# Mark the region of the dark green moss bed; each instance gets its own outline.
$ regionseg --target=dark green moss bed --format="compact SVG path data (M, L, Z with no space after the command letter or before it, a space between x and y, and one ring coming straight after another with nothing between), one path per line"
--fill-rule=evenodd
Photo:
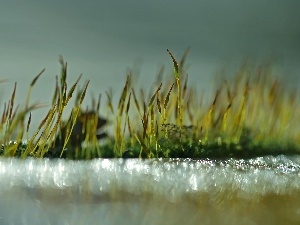
M226 159L230 158L243 159L248 159L256 157L261 157L270 155L274 156L283 155L295 155L299 154L299 149L292 144L285 148L280 145L272 145L268 147L256 146L252 145L248 146L230 144L230 145L216 143L208 145L200 145L202 144L195 145L187 143L178 144L168 143L160 146L163 148L152 158L179 158L202 159L210 158L211 159ZM98 158L97 151L95 148L90 148L80 149L68 147L61 156L59 151L51 152L51 148L43 157L52 159L59 158L83 160ZM128 145L128 147L119 158L147 158L147 155L141 151L140 146L132 147ZM112 144L103 144L100 149L101 153L100 158L114 158L116 157L114 153ZM20 144L14 157L21 157L27 146L26 144ZM3 146L0 150L0 155L4 155ZM75 151L78 151L77 156L75 156ZM84 154L80 152L84 150ZM156 152L154 148L152 151Z

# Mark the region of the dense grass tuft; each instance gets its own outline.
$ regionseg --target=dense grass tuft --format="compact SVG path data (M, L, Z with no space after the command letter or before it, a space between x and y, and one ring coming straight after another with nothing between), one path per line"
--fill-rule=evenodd
M75 159L89 159L101 157L122 157L126 158L135 157L149 158L164 157L214 158L233 157L250 157L271 154L296 154L300 152L300 129L298 125L300 120L299 96L297 90L288 89L282 80L274 76L270 65L251 68L243 65L233 79L222 78L218 80L218 87L212 100L203 101L203 95L199 95L196 89L189 87L188 78L185 68L187 50L179 63L169 50L168 51L174 66L174 76L163 78L159 75L155 84L155 88L148 93L149 99L145 97L146 90L140 90L134 84L133 76L128 74L116 108L113 104L112 95L106 91L107 102L106 107L110 110L111 117L105 119L99 116L101 94L98 100L92 99L92 104L90 108L84 111L81 106L83 100L86 94L89 82L81 90L77 87L81 77L67 89L67 64L60 57L61 69L61 76L56 78L56 87L53 94L51 106L47 114L32 137L27 136L32 118L30 112L44 106L35 104L29 105L31 90L44 70L35 77L30 85L25 106L20 108L14 104L16 89L15 84L11 97L3 106L0 127L1 156L34 157L59 157ZM62 121L62 116L76 89L77 93L72 111L67 121ZM111 122L106 126L113 126L114 131L113 135L107 135L103 130L107 120Z

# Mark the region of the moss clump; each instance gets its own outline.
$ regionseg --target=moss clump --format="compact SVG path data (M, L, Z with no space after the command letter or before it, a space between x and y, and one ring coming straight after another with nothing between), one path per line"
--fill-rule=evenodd
M246 66L242 66L234 78L228 80L224 78L218 81L218 87L213 98L205 104L202 96L194 88L189 87L187 74L185 70L185 62L188 50L178 64L172 53L168 51L173 62L174 68L174 75L163 80L160 74L148 94L149 98L145 97L146 90L141 90L137 96L137 88L131 75L127 76L117 107L113 106L111 95L106 91L107 102L106 106L111 116L105 119L98 116L100 105L100 96L97 104L93 98L91 108L85 111L80 108L88 86L88 81L83 88L78 90L72 111L67 121L62 121L62 115L74 92L81 77L67 91L67 65L61 58L60 62L62 67L60 79L56 77L56 84L50 109L32 138L27 135L31 120L31 112L41 105L29 105L29 101L31 90L41 73L34 79L30 86L25 107L21 109L14 107L14 102L16 86L8 103L4 106L0 128L1 155L6 156L60 157L75 159L88 159L100 157L121 157L128 158L135 157L152 158L159 157L174 158L178 157L197 158L251 157L269 154L298 154L300 150L300 130L298 126L300 119L297 90L288 89L281 80L273 75L271 66L258 66L250 69ZM107 138L106 133L97 133L102 128L108 119L115 132ZM13 134L18 130L17 137L11 142ZM29 113L29 121L24 120ZM24 136L27 142L23 144ZM99 139L103 140L100 145Z

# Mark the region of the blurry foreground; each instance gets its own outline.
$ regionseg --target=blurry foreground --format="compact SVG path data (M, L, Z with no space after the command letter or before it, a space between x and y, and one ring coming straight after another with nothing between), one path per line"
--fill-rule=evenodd
M242 224L300 224L300 156L268 156L245 160L184 160L166 159L152 160L130 159L98 159L90 161L67 161L63 160L33 159L20 160L12 158L1 158L0 163L0 224L131 224Z

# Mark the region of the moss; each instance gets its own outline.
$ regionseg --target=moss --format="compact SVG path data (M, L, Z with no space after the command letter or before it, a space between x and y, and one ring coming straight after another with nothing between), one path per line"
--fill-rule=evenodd
M112 97L109 92L105 92L107 99L106 106L111 115L110 119L99 117L100 99L92 99L91 107L86 112L80 108L88 86L88 81L82 89L76 88L82 76L72 85L67 85L67 64L60 57L61 69L60 79L56 76L56 86L52 99L52 104L47 114L32 137L28 137L28 131L31 121L31 111L38 109L41 105L29 104L31 90L41 75L43 71L34 78L30 86L25 107L21 109L14 106L14 101L16 89L16 84L11 97L4 106L0 125L1 137L1 156L36 157L82 159L122 157L127 158L137 157L148 158L223 158L230 157L245 158L273 154L298 154L300 150L300 131L297 125L300 121L299 115L298 94L297 90L288 89L280 79L273 76L271 65L254 67L249 70L244 64L233 79L222 78L217 81L219 83L214 96L207 104L203 104L203 100L194 88L189 87L188 78L185 68L186 52L179 64L169 50L174 67L174 75L163 79L159 77L148 94L149 99L145 98L147 90L136 91L138 87L134 87L134 81L131 75L127 76L117 107L112 104ZM67 121L62 121L62 116L76 89L75 103ZM107 137L105 130L105 122L109 120L108 126L113 126L114 134ZM15 142L11 142L14 133L18 133ZM28 142L23 143L24 137ZM29 116L28 122L24 119Z

